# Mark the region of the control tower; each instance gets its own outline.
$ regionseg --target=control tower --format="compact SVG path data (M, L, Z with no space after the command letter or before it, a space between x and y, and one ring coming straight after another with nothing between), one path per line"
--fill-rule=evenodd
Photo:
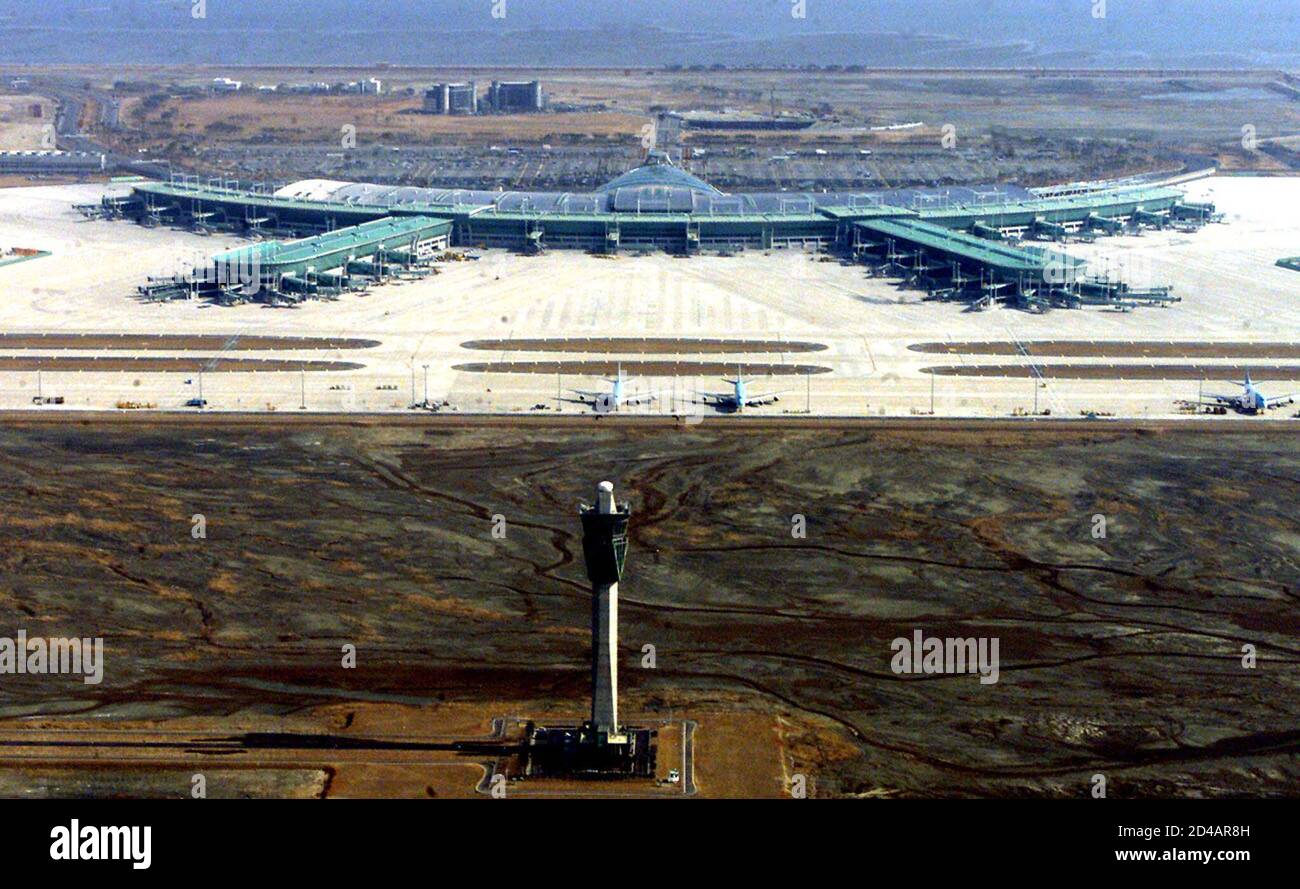
M587 574L592 586L592 694L590 728L596 743L625 743L618 718L618 584L622 577L627 547L627 538L630 510L625 502L620 508L615 502L612 482L604 481L598 485L596 506L582 509L583 548Z
M655 771L657 729L646 727L630 727L620 723L618 709L618 595L627 551L630 506L615 503L613 484L607 481L598 484L596 506L582 506L580 514L583 530L583 551L587 575L592 587L591 620L592 649L590 718L578 726L529 724L525 775L530 777L611 778L654 777Z

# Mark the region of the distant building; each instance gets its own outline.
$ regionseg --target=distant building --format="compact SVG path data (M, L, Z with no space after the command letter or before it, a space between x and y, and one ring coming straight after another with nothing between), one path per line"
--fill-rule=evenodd
M243 85L241 81L233 80L229 78L219 77L212 80L211 87L212 91L220 93L231 92L235 92L241 90Z
M540 81L492 81L487 96L487 104L493 111L507 113L529 113L542 111L544 106L543 90Z
M437 114L470 115L477 114L479 109L477 87L476 82L472 81L465 83L444 83L436 84L425 93L423 109L426 113Z
M373 95L381 95L383 90L382 81L376 78L370 78L365 80L349 82L345 84L338 84L336 88L337 92L347 93Z
M713 130L771 130L790 131L808 129L815 123L815 118L805 115L788 115L772 116L727 110L719 112L689 111L670 115L679 119L684 127L692 129Z
M107 157L103 153L71 152L52 150L26 150L24 151L0 151L0 174L37 174L70 175L103 173L108 167Z

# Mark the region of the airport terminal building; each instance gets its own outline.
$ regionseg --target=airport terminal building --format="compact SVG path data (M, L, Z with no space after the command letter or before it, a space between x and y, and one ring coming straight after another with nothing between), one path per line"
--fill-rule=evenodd
M726 194L687 172L663 161L640 166L590 193L453 190L307 179L270 192L251 191L195 180L139 184L120 210L145 221L187 224L207 222L217 227L280 233L309 234L395 215L437 216L453 223L453 245L521 249L566 248L615 252L622 248L692 252L699 249L852 248L856 223L883 218L919 220L958 230L987 229L1007 232L1096 229L1146 213L1150 218L1203 215L1205 209L1184 204L1181 190L1155 187L1120 189L1046 199L1016 185L884 190L858 193L796 192Z
M236 231L253 236L302 238L393 218L418 217L425 223L445 225L446 244L474 248L503 248L535 253L558 248L614 254L623 251L661 250L681 254L791 248L837 252L889 274L898 274L942 296L1004 299L1070 305L1099 296L1109 302L1119 294L1114 287L1099 293L1084 286L1081 264L1056 251L1017 243L1020 239L1058 241L1069 237L1114 234L1144 226L1198 226L1214 216L1214 206L1188 203L1180 189L1148 185L1102 188L1071 194L1042 194L1011 185L884 190L858 193L792 192L726 194L659 156L589 193L455 190L306 179L275 190L246 190L234 184L189 180L137 184L129 197L106 200L105 212L150 223Z

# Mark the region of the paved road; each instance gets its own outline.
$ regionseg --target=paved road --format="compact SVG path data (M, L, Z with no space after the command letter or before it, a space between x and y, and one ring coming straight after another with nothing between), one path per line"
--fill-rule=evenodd
M450 428L572 428L594 423L643 428L669 428L684 425L700 426L704 423L687 424L671 416L576 414L563 416L509 413L341 413L333 412L284 414L264 412L218 411L199 415L181 410L129 413L87 410L66 411L54 410L8 410L2 413L6 422L65 426L71 417L81 424L129 424L185 425L202 422L233 427L262 426L354 427L359 426L442 426ZM710 415L707 424L742 424L752 430L861 430L877 432L1023 432L1042 436L1136 432L1212 432L1216 434L1266 434L1295 435L1295 425L1286 421L1195 417L1168 420L1043 418L890 418L851 416L800 416Z
M698 791L694 781L693 736L698 724L692 720L686 720L683 724L683 762L682 771L683 793L688 796L693 795Z

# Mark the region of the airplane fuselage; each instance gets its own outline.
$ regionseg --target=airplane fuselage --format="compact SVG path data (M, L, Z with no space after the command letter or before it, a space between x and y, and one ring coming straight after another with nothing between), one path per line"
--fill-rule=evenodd
M733 410L738 413L744 410L746 403L745 383L743 379L738 379L734 385L735 393L735 402Z
M591 403L594 410L599 413L610 413L618 411L624 403L624 378L620 367L617 377L611 381L613 387L609 393L595 395L592 399Z
M1239 400L1238 406L1241 411L1248 413L1261 413L1267 410L1267 398L1252 385L1248 385L1245 391Z

